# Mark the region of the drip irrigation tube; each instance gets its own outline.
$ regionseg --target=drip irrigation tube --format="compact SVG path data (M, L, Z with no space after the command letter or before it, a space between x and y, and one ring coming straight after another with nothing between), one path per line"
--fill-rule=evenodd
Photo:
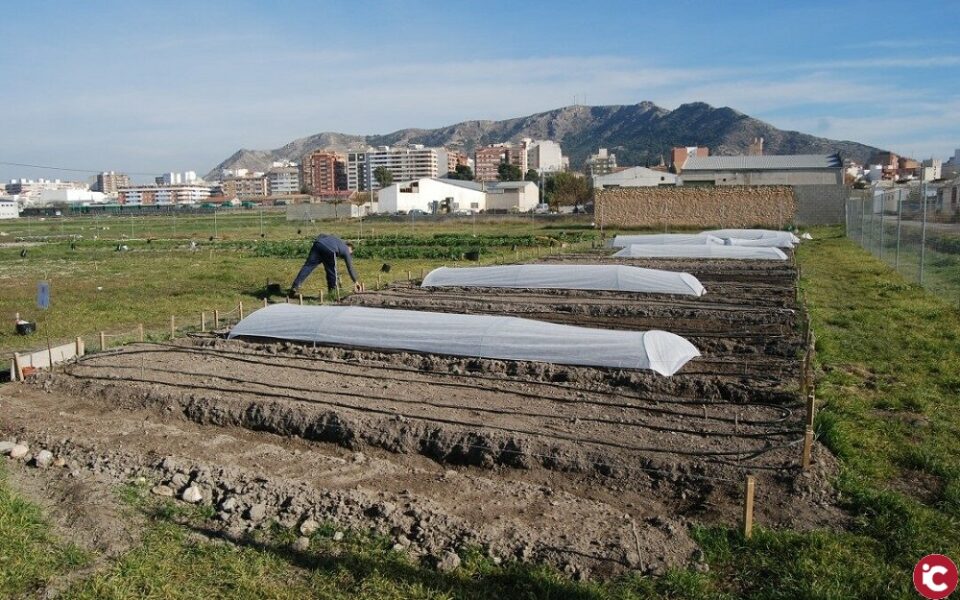
M113 355L123 354L160 353L172 351L218 357L250 364L327 373L335 375L345 375L342 371L316 365L318 360L354 368L370 368L399 372L450 377L450 373L432 371L427 372L407 367L362 365L356 362L339 359L232 351L224 349L211 350L196 348L187 348L174 344L154 343L163 350L140 349L109 353ZM740 420L744 424L768 426L777 425L788 421L794 412L789 408L760 402L738 402L723 400L707 400L685 401L670 397L653 397L566 386L553 382L506 380L526 385L546 386L574 393L588 393L610 398L622 398L685 406L737 406L761 408L779 414L780 418L767 420ZM585 399L572 400L530 392L458 382L436 381L392 377L388 380L412 383L419 383L456 388L499 392L527 398L596 405L606 407L642 410L669 415L699 417L696 413L641 406L622 402L607 402ZM305 367L278 365L275 361L279 359L315 363ZM469 378L501 382L506 378L470 373ZM105 355L105 352L82 357L79 362L86 362ZM714 421L735 422L733 417L711 417ZM273 359L269 361L251 359L250 356ZM357 374L350 376L369 378L368 374Z

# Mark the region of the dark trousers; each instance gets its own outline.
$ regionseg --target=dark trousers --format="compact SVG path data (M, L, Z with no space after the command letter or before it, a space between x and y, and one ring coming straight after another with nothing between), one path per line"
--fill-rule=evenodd
M307 278L318 265L323 264L325 272L328 288L334 291L337 287L336 254L328 248L320 243L314 242L310 252L306 261L293 282L292 288L300 288Z

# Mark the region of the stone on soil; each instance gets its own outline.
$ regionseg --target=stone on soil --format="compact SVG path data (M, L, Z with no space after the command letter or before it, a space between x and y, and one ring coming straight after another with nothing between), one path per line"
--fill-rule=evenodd
M190 503L198 503L203 499L203 495L200 489L196 486L190 486L183 492L182 497L183 500Z
M50 451L46 450L42 450L34 457L35 465L40 468L45 468L50 466L54 459L53 455Z
M16 459L20 459L26 456L29 451L29 447L25 445L21 444L16 444L11 450L9 454L10 457Z

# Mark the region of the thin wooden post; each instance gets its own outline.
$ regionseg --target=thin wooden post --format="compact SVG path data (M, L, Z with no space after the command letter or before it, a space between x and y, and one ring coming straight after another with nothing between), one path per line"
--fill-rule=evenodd
M100 342L100 350L102 351L106 350L106 337L105 332L101 331L99 334Z
M299 305L303 306L303 296L302 294L298 294L298 301Z
M176 330L175 323L175 316L171 315L170 320L170 338L171 340L175 339Z
M381 289L381 275L379 272L377 275L377 290Z
M805 472L810 466L812 457L812 447L814 436L813 428L807 428L804 437L802 459L802 468Z
M202 332L206 332L206 323L205 312L201 311L200 315L201 331Z
M410 270L408 268L407 273L407 279L408 281L412 280L412 275Z
M215 308L214 313L214 325L215 329L219 329L219 310Z
M810 388L807 393L807 416L806 425L808 428L812 428L814 423L815 415L815 393L814 389Z
M265 309L268 305L268 298L264 297L263 301L263 305Z
M319 300L320 304L323 304L324 302L324 290L321 288L319 292Z
M239 301L238 306L238 310L239 318L241 321L244 317L243 305L242 301Z
M81 356L85 354L85 350L84 343L82 337L79 336L75 338L75 352L77 357Z
M420 278L422 281L425 277L425 272L424 267L421 267L420 270Z
M750 539L752 535L755 487L755 477L751 475L747 475L745 482L745 494L743 512L743 534L746 539Z
M145 340L144 326L141 322L139 325L138 323L138 339L140 343L143 343ZM201 319L202 321L202 316Z
M22 368L20 361L20 357L18 353L14 352L13 355L14 375L16 381L23 381L24 379Z
M52 372L54 366L54 362L51 343L48 337L47 339L47 345L48 355L49 367Z

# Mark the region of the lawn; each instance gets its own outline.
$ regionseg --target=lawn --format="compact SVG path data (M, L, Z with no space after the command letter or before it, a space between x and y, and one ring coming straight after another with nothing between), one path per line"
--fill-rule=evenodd
M939 552L960 559L960 462L960 319L956 308L904 279L833 228L823 228L797 254L803 267L802 287L811 312L817 343L817 436L839 457L842 469L836 483L853 521L849 530L804 532L758 529L750 542L731 529L695 527L693 534L705 551L710 572L674 571L655 579L634 576L600 583L576 583L547 568L493 564L477 555L468 556L458 571L444 574L414 564L386 547L385 542L355 532L344 545L334 546L326 528L317 533L310 551L297 555L288 550L289 532L279 531L255 544L237 546L197 542L188 535L192 524L165 511L145 508L151 518L142 544L97 576L78 582L65 596L83 598L195 597L458 598L514 597L529 598L917 598L911 583L912 568L924 554ZM23 504L0 480L0 555L7 556L13 543L45 556L46 562L28 571L22 562L0 562L0 585L9 590L26 590L54 574L76 568L83 558L57 545L36 511ZM292 273L298 261L230 256L208 259L225 265L261 264L262 269L231 280L226 266L218 271L235 293L284 264ZM193 302L209 302L211 297L189 289L202 278L173 273L150 289L155 293L173 286ZM143 258L159 272L172 257Z

